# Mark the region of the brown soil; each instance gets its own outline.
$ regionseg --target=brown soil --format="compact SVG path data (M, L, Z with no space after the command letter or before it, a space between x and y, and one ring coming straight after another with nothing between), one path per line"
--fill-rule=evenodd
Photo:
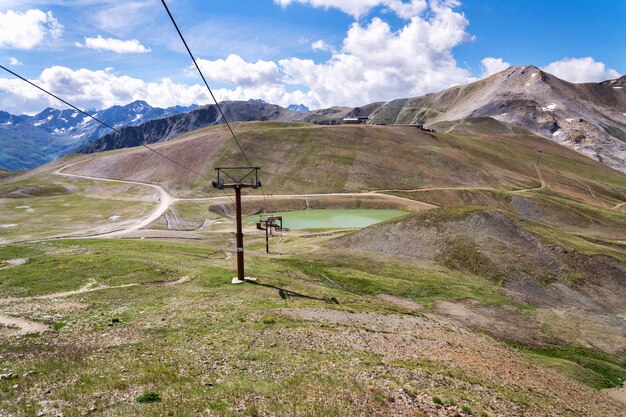
M548 343L554 343L559 340L545 334L540 323L531 316L524 315L515 308L507 306L503 307L484 306L476 300L469 299L456 302L449 302L443 301L435 304L435 310L439 313L453 318L457 321L479 331L493 336L498 339L516 342L528 346L538 346Z
M395 305L406 309L418 311L425 309L423 305L417 302L403 298L387 294L379 294L375 297L377 298Z
M433 317L405 317L314 308L292 309L284 308L276 312L294 319L333 324L342 327L305 331L279 331L277 337L282 343L322 351L332 351L332 345L342 349L356 349L381 355L384 359L381 371L408 377L421 390L431 390L432 384L442 383L449 387L463 387L470 395L480 395L486 405L498 415L517 416L575 415L580 416L621 415L623 408L619 403L605 395L551 370L544 368L517 352L504 346L490 338L475 334L457 325L452 325ZM424 362L443 365L456 372L448 372L452 377L438 382L437 372L426 375L422 372L398 369L390 364L416 360ZM497 393L501 390L517 393L524 401L524 405L506 400ZM483 382L466 384L478 380Z

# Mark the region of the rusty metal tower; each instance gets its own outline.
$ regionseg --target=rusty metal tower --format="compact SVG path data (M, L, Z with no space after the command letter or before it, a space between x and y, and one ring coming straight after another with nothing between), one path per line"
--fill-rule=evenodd
M222 190L227 188L235 190L236 218L236 225L237 229L236 233L237 273L237 277L232 279L232 284L241 283L246 281L244 270L244 248L243 239L242 220L241 189L248 188L258 189L261 185L259 178L259 167L220 167L216 169L217 175L217 180L212 182L213 187Z

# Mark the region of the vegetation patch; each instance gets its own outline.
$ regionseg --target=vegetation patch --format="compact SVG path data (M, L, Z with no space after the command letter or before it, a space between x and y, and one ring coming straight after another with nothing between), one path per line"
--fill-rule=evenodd
M389 294L414 300L431 307L439 300L455 301L467 298L474 298L488 305L511 304L510 300L500 294L500 285L484 278L457 271L439 271L435 269L420 268L409 262L396 259L392 262L381 262L354 254L350 255L332 254L328 253L304 260L293 258L278 261L290 271L297 271L314 280L322 280L325 275L348 290L365 295Z
M152 391L146 391L135 399L139 403L150 403L159 402L161 401L161 397L159 393Z
M448 244L442 253L438 254L435 260L450 268L468 272L481 276L488 277L501 284L504 279L504 275L498 271L498 267L488 258L479 251L475 242L470 237L461 237Z
M596 350L574 345L552 345L534 348L513 344L513 345L544 365L555 369L596 389L617 388L621 387L626 379L626 358L619 358Z

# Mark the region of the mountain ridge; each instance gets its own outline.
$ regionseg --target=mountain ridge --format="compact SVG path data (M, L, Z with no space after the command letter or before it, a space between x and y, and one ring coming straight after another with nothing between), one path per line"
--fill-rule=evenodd
M234 122L259 121L298 122L320 124L341 124L344 117L369 117L369 124L414 124L437 128L443 122L457 122L446 126L450 132L459 129L467 119L489 117L508 125L518 127L566 146L622 172L626 172L626 77L596 83L572 84L531 65L511 67L481 80L416 97L396 99L384 103L377 102L358 107L342 107L338 106L304 112L304 106L292 105L286 108L256 99L245 101L226 101L221 103L228 120ZM72 152L90 153L165 141L199 128L224 123L215 105L183 107L177 106L166 109L151 108L146 102L136 101L125 106L115 106L95 114L121 128L123 134L112 132L89 121L80 134L58 141L62 134L77 130L68 119L76 119L75 111L47 109L32 118L28 133L43 151L34 146L28 147L35 161L28 166L20 166L19 158L13 158L11 165L0 163L0 168L18 169L29 168ZM19 139L14 132L11 136L5 132L22 117L0 112L0 131L13 140Z
M439 122L457 121L472 117L492 117L497 120L521 127L533 133L560 143L626 173L626 93L621 86L626 83L626 77L597 83L574 84L560 79L532 65L511 67L482 80L417 97L393 100L383 105L372 114L369 123L380 124L407 123L433 125Z
M0 111L0 149L5 150L0 153L0 168L5 168L13 170L30 169L54 159L76 151L86 144L94 141L111 130L107 127L73 109L65 109L61 110L50 107L35 115L13 115L6 112ZM101 110L91 110L87 112L114 127L140 124L147 121L193 110L199 106L193 105L185 107L177 106L164 109L150 106L146 101L137 100L123 106L117 105Z

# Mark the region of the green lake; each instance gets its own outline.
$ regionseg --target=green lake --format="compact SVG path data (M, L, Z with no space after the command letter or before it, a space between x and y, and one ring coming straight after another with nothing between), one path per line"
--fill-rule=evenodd
M274 216L283 216L283 226L290 229L309 229L332 228L361 228L390 219L407 214L407 211L396 210L354 209L318 209L312 210L272 213ZM249 222L257 222L260 216L250 216L245 220Z

